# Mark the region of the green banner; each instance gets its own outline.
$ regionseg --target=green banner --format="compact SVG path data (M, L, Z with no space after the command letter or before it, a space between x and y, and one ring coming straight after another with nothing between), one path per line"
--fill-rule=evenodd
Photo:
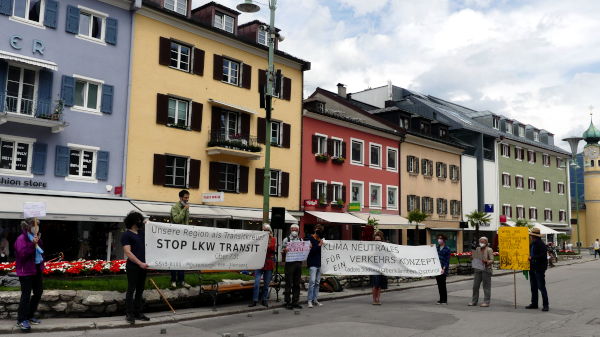
M355 202L357 203L349 203L348 206L348 211L355 211L360 212L361 210L361 206L359 202Z

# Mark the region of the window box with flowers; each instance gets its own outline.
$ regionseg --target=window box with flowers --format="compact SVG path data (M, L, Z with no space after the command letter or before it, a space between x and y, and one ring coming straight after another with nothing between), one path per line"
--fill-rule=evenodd
M318 207L322 208L326 208L328 205L328 204L324 197L322 195L318 200Z
M316 155L315 153L315 157L318 162L327 162L329 159L330 158L328 154L321 154L317 153Z
M343 200L341 199L336 200L338 201L332 202L331 206L334 208L341 209L343 208L345 204Z
M345 162L345 158L343 157L332 157L332 163L340 165L344 163Z

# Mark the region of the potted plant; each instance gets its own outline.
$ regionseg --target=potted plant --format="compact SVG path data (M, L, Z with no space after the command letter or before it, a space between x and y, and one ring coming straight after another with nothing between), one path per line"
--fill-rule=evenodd
M319 207L323 207L323 208L327 206L327 203L324 196L320 196L320 198L318 200L318 205Z
M336 164L340 165L344 163L345 162L345 158L343 157L333 157L332 160L333 163Z
M414 245L418 246L419 244L419 225L422 221L426 220L429 215L423 212L418 209L412 210L414 211L409 212L408 217L409 224L415 223L414 238Z
M332 207L340 209L343 208L345 204L343 200L341 199L337 199L336 202L332 203Z
M321 162L325 162L329 160L329 155L327 154L315 154L315 157L317 161Z
M61 119L61 115L64 109L64 100L60 98L55 102L57 103L54 108L53 112L51 116L51 120L55 120L57 121Z

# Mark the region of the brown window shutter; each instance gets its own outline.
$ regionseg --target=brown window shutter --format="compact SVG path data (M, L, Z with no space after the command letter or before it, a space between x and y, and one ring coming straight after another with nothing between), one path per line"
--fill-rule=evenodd
M419 159L418 157L414 157L415 163L415 173L418 174L419 174Z
M411 171L410 168L410 167L412 160L413 157L411 156L407 156L407 163L406 168L408 173L409 172Z
M220 55L216 55L215 53L213 60L213 76L214 80L222 81L223 79L223 57Z
M328 137L326 144L327 142L327 152L331 158L333 155L333 139L329 138Z
M263 186L264 180L264 169L256 168L255 171L255 194L262 195L264 190Z
M508 148L507 156L510 157L511 155L511 148L509 144L507 148Z
M318 151L318 136L316 135L312 135L312 153L317 153Z
M170 39L162 37L160 37L159 54L159 63L160 65L169 66L170 64L171 58L170 53L171 43Z
M251 66L247 64L243 64L242 67L242 81L241 86L246 89L250 89L251 88L252 68Z
M266 140L266 119L264 118L258 117L257 124L257 139L258 143L265 144Z
M218 133L221 128L221 119L223 114L222 110L216 107L212 107L211 126L211 133L215 134Z
M289 101L291 98L291 88L292 82L290 78L284 77L283 80L283 86L282 99L287 100Z
M243 137L251 136L250 135L250 115L245 113L242 113L241 116L241 123L240 130Z
M536 155L536 154L537 153L533 152L533 160L535 164L536 162L536 158L537 160Z
M280 196L283 197L287 197L289 196L289 192L290 176L288 172L281 172L281 185Z
M282 147L285 148L290 148L290 144L291 138L290 140L291 134L291 125L286 123L282 123L283 128L282 131Z
M346 142L342 142L342 157L345 159L347 159L347 144Z
M417 196L415 196L415 202L416 200L415 205L416 205L415 209L421 210L421 204L420 206L421 200L421 198Z
M157 93L157 108L156 123L164 125L168 124L168 103L169 99L167 95L164 95L159 93L158 95Z
M330 203L335 200L333 200L333 184L327 184L326 189L326 199L328 203Z
M260 92L264 91L265 92L267 91L265 90L267 81L266 71L262 69L259 69L258 74L259 74L258 81L259 79L258 87L258 91Z
M201 131L202 124L202 120L203 104L196 102L192 102L192 107L191 126L190 124L191 130L197 131Z
M221 163L217 162L210 162L209 169L209 189L212 190L219 190L219 177L221 170Z
M205 54L204 50L194 48L193 70L193 74L200 75L198 76L203 76L204 72L204 68Z
M529 151L527 151L527 161L531 161L531 152Z
M188 187L192 189L196 189L199 188L200 182L200 176L201 162L200 160L190 159L190 170L189 174Z
M248 184L249 168L246 166L241 166L240 164L239 169L239 173L238 192L241 193L248 193Z
M317 188L317 184L316 182L312 182L311 185L311 199L314 200L318 199L317 196L318 195Z
M407 210L408 212L413 211L410 208L410 203L411 195L407 196Z
M161 186L165 185L166 179L165 180L166 170L166 155L154 154L154 159L153 180L153 184L156 185L161 185Z
M346 190L347 190L345 185L343 185L342 188L342 199L344 203L345 203L347 199L346 194Z

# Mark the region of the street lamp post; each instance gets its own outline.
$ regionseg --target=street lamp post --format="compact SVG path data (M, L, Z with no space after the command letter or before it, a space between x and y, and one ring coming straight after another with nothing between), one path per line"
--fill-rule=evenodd
M579 198L578 189L577 170L579 167L577 163L577 157L578 145L582 138L578 137L569 137L562 140L565 141L570 145L571 151L572 156L570 166L574 167L575 192L575 199L577 230L577 244L578 254L582 253L581 252L580 229L581 229L579 221Z

